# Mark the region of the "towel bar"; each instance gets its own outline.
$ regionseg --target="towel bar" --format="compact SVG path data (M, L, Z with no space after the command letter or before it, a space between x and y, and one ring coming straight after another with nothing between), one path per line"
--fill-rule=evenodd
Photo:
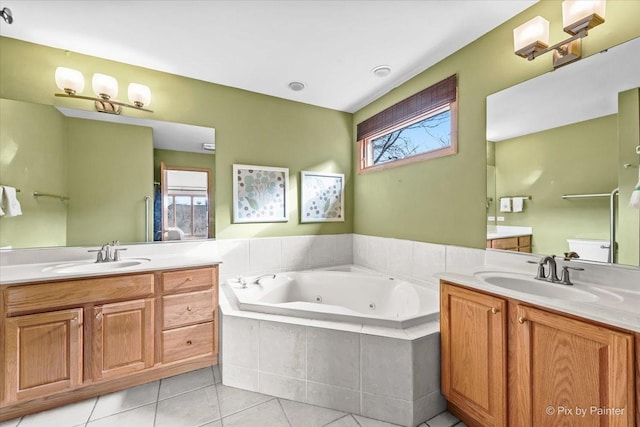
M58 195L43 193L38 192L34 192L33 195L35 197L50 197L59 199L61 201L65 201L69 200L69 197Z

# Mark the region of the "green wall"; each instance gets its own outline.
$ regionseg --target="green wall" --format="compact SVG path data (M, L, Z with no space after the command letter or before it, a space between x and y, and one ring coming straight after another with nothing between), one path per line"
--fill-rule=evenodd
M494 143L496 170L496 197L531 196L531 200L525 200L523 213L497 212L506 219L497 225L512 225L533 227L532 251L536 253L561 254L568 251L567 238L588 238L609 240L609 198L561 199L562 194L610 193L617 185L617 114L600 118ZM578 171L574 165L580 165Z
M207 169L209 170L210 185L210 197L214 197L209 204L214 206L214 211L210 213L209 233L211 237L215 237L215 208L214 203L215 197L215 154L210 154L158 149L154 149L154 182L161 182L160 163L164 162L166 167L185 167Z
M36 198L31 195L36 192L65 195L67 191L65 181L65 117L52 107L4 99L0 99L0 185L8 185L21 189L17 196L24 215L9 218L0 216L0 246L11 246L15 248L57 246L66 246L66 204L59 200L47 197Z
M67 118L67 187L68 191L67 244L72 246L81 245L94 245L98 242L107 243L113 240L124 242L145 241L145 207L144 196L153 196L153 141L152 128L91 120ZM149 226L152 231L152 203L150 203Z
M216 162L215 175L216 237L221 238L343 233L353 231L353 206L351 141L352 137L352 114L345 113L147 69L2 37L0 41L0 97L43 104L90 110L94 107L90 102L55 97L54 93L59 92L53 80L56 66L70 67L81 71L89 83L92 73L99 72L115 76L121 88L126 88L129 82L142 82L152 89L152 114L126 109L122 114L216 128ZM257 224L231 224L232 212L232 166L235 163L288 167L290 174L290 219L288 223ZM299 224L298 201L298 183L300 170L317 170L346 173L345 201L346 221L342 223ZM86 84L85 95L90 93L90 84Z
M636 88L619 94L618 105L618 140L619 148L617 162L619 192L618 213L618 223L620 227L617 231L617 239L618 246L617 261L623 264L640 265L640 211L628 207L631 194L638 181L638 170L640 156L636 155L636 147L640 145L640 89ZM635 168L624 168L625 164L635 165Z
M513 28L540 14L550 21L550 41L555 42L568 37L562 32L561 1L540 2L358 111L354 115L354 126L382 110L457 72L459 95L458 154L433 160L361 175L354 177L355 211L354 232L366 234L482 248L486 246L486 105L486 96L551 70L551 54L544 55L531 62L513 55ZM612 1L607 2L606 23L592 30L583 42L583 56L587 56L636 37L640 35L637 18L640 14L640 1ZM357 143L352 139L353 168L357 171Z

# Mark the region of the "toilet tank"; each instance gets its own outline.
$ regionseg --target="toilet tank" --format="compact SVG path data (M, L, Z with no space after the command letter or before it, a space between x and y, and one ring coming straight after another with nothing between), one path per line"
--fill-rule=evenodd
M570 251L578 254L580 259L585 260L607 262L608 260L609 248L608 250L609 240L587 239L567 239Z

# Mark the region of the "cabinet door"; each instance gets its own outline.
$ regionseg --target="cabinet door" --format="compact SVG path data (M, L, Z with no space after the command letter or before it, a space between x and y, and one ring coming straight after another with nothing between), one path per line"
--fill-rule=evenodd
M442 390L448 401L463 412L471 416L483 426L506 426L506 300L442 283L441 288L441 328Z
M153 366L154 352L154 328L153 299L143 299L102 305L93 309L94 317L92 331L92 370L93 378L97 380L118 377L126 374Z
M632 426L634 414L633 369L633 336L523 305L518 305L514 312L517 317L511 320L516 340L515 356L516 360L514 388L513 392L516 404L510 407L510 418L523 427L538 427L563 425L598 426Z
M5 397L8 402L40 397L76 387L82 382L82 349L83 335L82 330L83 316L82 309L70 309L61 311L6 318L5 323L5 354L6 368Z

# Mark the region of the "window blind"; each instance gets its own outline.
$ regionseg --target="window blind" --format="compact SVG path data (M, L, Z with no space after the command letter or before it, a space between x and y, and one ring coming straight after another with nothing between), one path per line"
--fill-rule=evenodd
M384 110L357 125L357 140L359 141L367 137L411 119L450 103L456 101L457 85L457 75L453 75L407 98Z

